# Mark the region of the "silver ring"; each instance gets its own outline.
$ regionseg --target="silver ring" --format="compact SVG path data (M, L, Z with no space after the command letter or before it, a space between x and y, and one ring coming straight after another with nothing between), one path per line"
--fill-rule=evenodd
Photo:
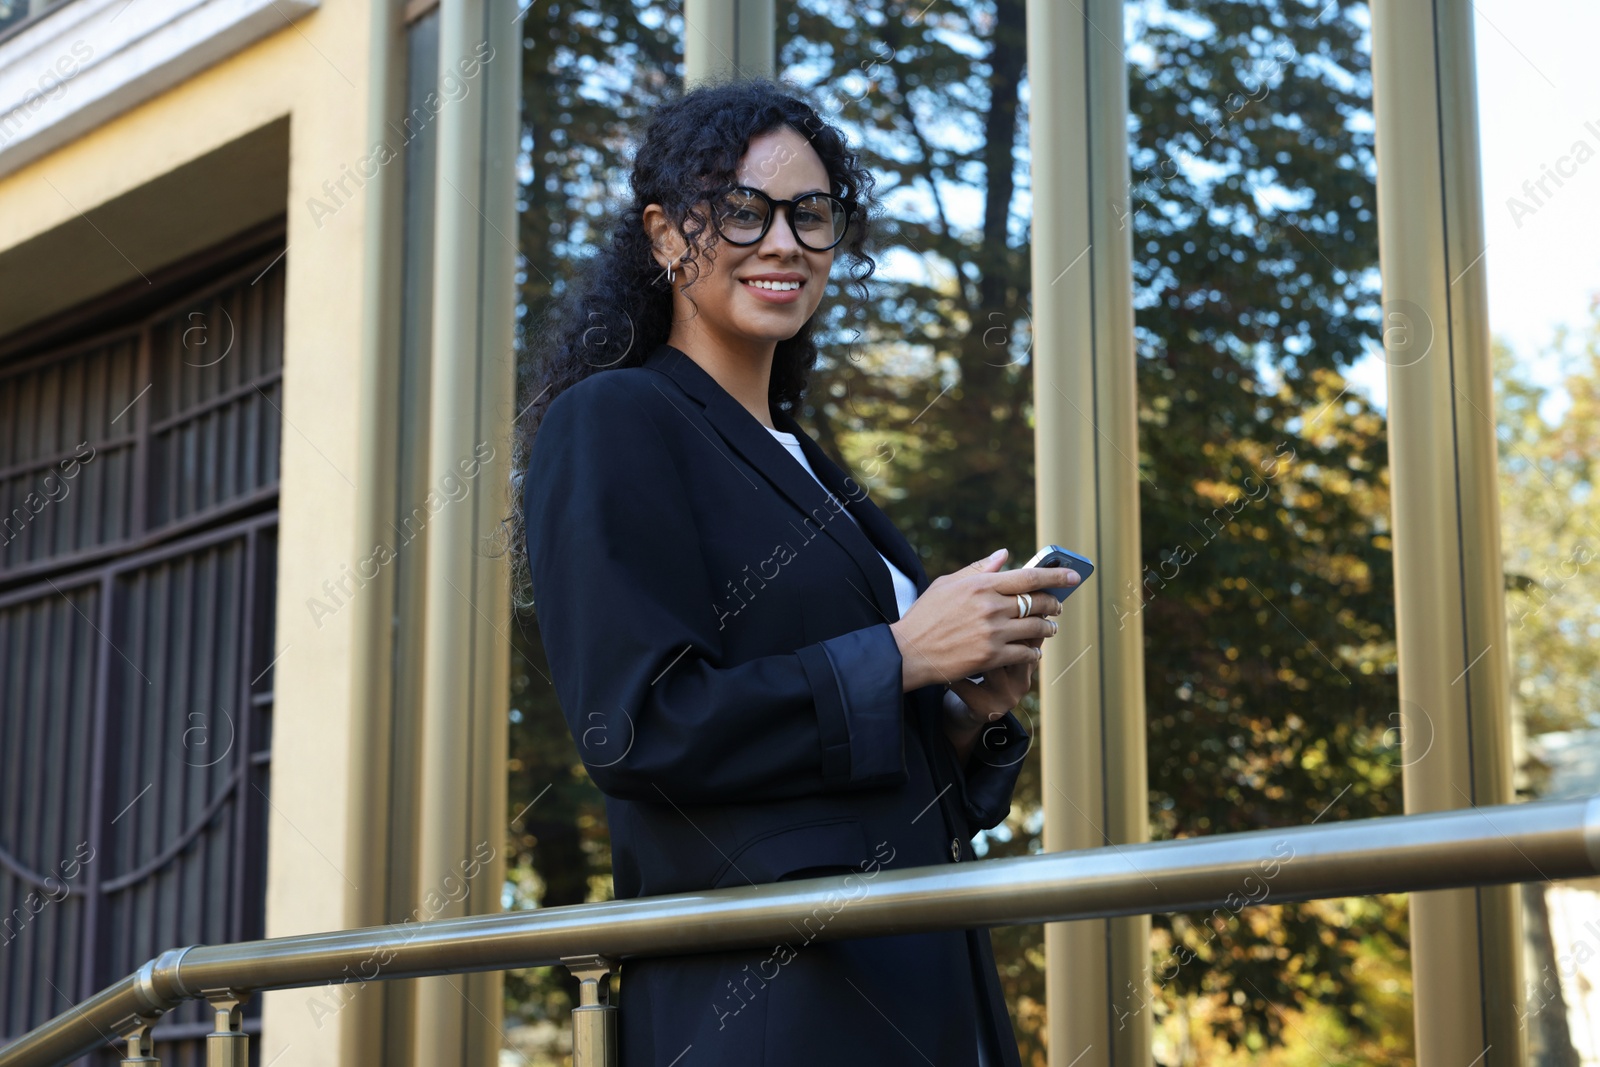
M1018 608L1018 619L1026 616L1028 607L1024 599L1023 594L1015 594Z

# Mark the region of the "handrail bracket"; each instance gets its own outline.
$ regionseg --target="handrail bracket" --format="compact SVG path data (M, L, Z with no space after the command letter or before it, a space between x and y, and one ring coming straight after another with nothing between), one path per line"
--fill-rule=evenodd
M159 1067L160 1061L154 1054L154 1044L151 1032L161 1013L147 1013L134 1016L123 1036L127 1043L126 1053L120 1062L122 1067Z
M573 1067L617 1067L618 1031L617 1006L611 1003L611 989L610 976L618 970L618 960L596 954L561 957L561 962L580 980L579 1003L571 1012L573 1040Z
M242 1007L251 994L247 991L227 989L203 990L202 995L209 1003L215 1014L215 1030L206 1036L207 1067L249 1067L249 1036L242 1031Z

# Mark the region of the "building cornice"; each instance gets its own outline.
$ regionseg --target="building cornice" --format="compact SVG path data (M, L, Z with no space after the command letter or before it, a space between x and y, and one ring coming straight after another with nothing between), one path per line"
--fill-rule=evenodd
M0 177L9 174L272 33L320 6L321 0L71 0L0 42Z

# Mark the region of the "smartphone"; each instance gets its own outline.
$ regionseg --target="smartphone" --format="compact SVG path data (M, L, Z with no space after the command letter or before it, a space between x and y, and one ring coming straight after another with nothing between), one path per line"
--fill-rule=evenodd
M1088 558L1053 545L1046 545L1022 566L1026 568L1033 567L1062 567L1077 571L1081 581L1076 585L1049 588L1045 590L1062 602L1077 588L1093 574L1094 566Z
M1093 574L1094 566L1088 558L1053 545L1046 545L1021 566L1026 568L1037 567L1062 567L1076 571L1080 578L1079 583L1071 586L1047 587L1043 590L1063 602L1077 588ZM984 677L980 675L968 676L967 680L981 685Z

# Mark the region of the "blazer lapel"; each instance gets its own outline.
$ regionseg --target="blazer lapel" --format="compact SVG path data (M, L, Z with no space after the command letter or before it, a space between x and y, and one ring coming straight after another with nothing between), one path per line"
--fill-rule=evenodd
M892 580L872 544L850 518L839 514L830 502L826 491L809 475L759 421L684 352L664 343L644 359L643 366L667 374L684 392L703 406L705 417L728 445L742 456L778 492L806 515L853 558L866 582L861 590L888 622L899 618ZM803 434L796 434L819 476L828 481L833 463L817 464L820 449ZM839 485L829 487L859 520L861 502L852 504ZM806 534L798 523L794 527L807 541L816 534Z
M777 428L794 434L812 466L829 489L846 502L853 516L860 522L878 551L912 580L919 595L924 591L929 582L919 558L913 548L888 517L872 501L862 485L847 476L834 461L786 412L775 412L774 421Z

